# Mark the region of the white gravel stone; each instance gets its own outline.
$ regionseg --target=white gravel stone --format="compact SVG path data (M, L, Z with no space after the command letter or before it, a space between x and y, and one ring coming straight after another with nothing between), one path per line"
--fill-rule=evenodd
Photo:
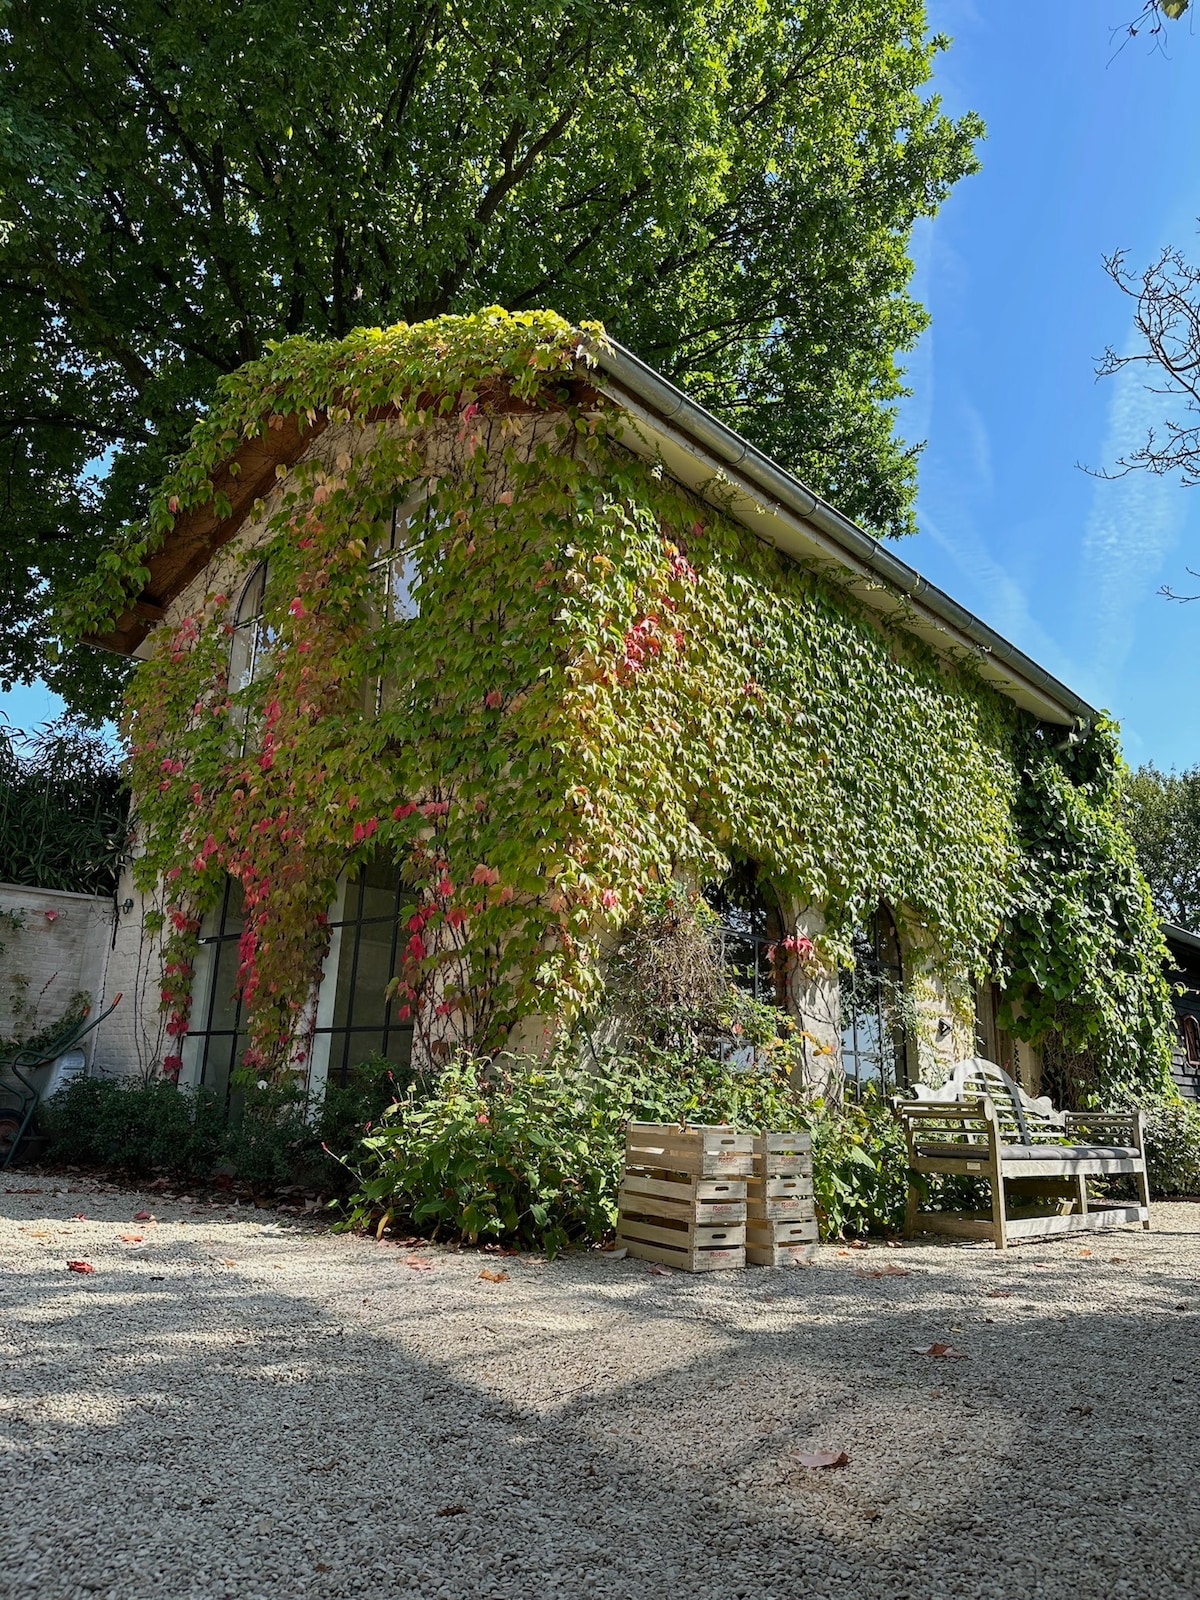
M793 1600L796 1595L878 1600L1045 1596L1193 1597L1199 1569L1200 1205L1157 1205L1154 1233L1123 1232L1020 1247L1007 1254L947 1245L822 1251L810 1269L657 1276L642 1263L581 1256L551 1262L382 1245L249 1209L181 1202L92 1183L60 1184L13 1173L0 1204L0 1595L48 1600L363 1600L580 1600ZM803 1469L797 1452L847 1451L843 1469ZM932 1342L951 1342L967 1361L914 1355ZM482 1267L510 1274L502 1284L480 1280ZM901 1265L909 1277L863 1275Z

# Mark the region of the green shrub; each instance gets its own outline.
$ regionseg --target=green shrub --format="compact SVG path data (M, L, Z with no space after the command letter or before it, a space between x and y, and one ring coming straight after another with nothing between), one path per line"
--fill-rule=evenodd
M220 1159L225 1129L224 1109L209 1092L180 1090L164 1080L148 1083L135 1079L76 1078L40 1108L41 1127L50 1136L53 1159L69 1164L113 1168L138 1177L158 1170L183 1179L211 1171Z
M508 1057L491 1064L462 1058L447 1065L423 1094L412 1093L395 1104L349 1159L359 1179L350 1224L383 1229L394 1223L439 1236L502 1240L551 1252L601 1237L614 1226L626 1124L631 1120L730 1123L743 1127L793 1127L804 1119L785 1077L767 1072L738 1072L711 1058L649 1050L639 1062L612 1056L584 1066L565 1051L548 1060Z
M160 1172L180 1180L206 1179L221 1170L264 1190L296 1184L331 1191L345 1184L344 1170L325 1151L347 1145L394 1097L396 1089L388 1062L376 1057L354 1068L347 1087L330 1085L317 1106L298 1088L247 1090L235 1095L230 1108L209 1091L178 1088L162 1079L149 1082L134 1078L83 1078L72 1081L40 1109L41 1128L51 1139L51 1158L66 1164L103 1167L137 1177Z
M907 1187L907 1160L903 1130L885 1098L869 1089L860 1101L813 1100L812 1104L813 1168L815 1201L822 1237L831 1238L851 1234L898 1232L903 1228Z
M1145 1114L1147 1170L1152 1196L1159 1197L1200 1194L1200 1106L1196 1102L1162 1096L1141 1104Z

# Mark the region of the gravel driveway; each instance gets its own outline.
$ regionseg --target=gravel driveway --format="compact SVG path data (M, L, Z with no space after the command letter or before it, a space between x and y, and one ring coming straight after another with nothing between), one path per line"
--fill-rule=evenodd
M1158 1205L1154 1234L1119 1233L995 1252L970 1246L823 1250L813 1268L687 1276L590 1256L551 1262L379 1245L259 1211L5 1174L42 1192L0 1194L0 1595L56 1600L292 1600L296 1597L677 1600L1010 1596L1193 1597L1200 1568L1199 1290L1200 1205ZM842 1469L806 1469L796 1456L821 1449L849 1453ZM933 1342L951 1343L967 1360L913 1354Z

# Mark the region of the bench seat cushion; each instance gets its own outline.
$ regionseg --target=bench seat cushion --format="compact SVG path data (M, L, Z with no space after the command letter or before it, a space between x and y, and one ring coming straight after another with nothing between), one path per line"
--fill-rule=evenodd
M1042 1161L1069 1162L1102 1159L1122 1159L1140 1162L1140 1153L1133 1147L1090 1144L1059 1145L1055 1144L1005 1144L1000 1147L1000 1155L1003 1162ZM917 1155L929 1159L962 1159L988 1161L988 1146L984 1143L946 1142L942 1143L924 1143L917 1145Z

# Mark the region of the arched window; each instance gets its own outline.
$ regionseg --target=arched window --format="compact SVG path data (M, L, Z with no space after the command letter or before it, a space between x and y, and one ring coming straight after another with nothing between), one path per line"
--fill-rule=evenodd
M230 657L230 689L235 692L246 687L261 675L267 664L274 636L265 621L264 612L267 575L267 562L262 560L252 570L241 593L234 618Z
M420 614L418 551L423 540L432 532L439 532L445 525L445 519L437 517L430 499L428 486L423 485L419 491L411 494L393 508L382 535L375 541L370 558L371 583L368 602L368 628L373 631L382 624L398 624L416 620ZM375 716L395 695L398 679L392 674L368 679L364 687L364 711Z
M430 505L427 488L423 488L393 508L384 533L376 542L371 557L370 570L373 576L372 603L378 621L393 623L415 619L420 609L416 593L417 575L416 551L425 530Z
M1189 1066L1200 1067L1200 1018L1190 1013L1182 1016L1180 1020L1180 1031L1185 1058Z
M886 1090L907 1083L904 1028L902 1018L903 972L899 940L894 920L888 907L881 903L862 929L855 933L852 944L854 966L840 972L841 1056L843 1072L848 1091L856 1097L869 1082Z
M785 933L780 905L771 888L760 879L757 863L745 861L737 863L723 881L704 886L704 897L719 919L718 934L723 962L732 984L761 1001L785 1008L787 1003L785 966L777 959L776 950Z

